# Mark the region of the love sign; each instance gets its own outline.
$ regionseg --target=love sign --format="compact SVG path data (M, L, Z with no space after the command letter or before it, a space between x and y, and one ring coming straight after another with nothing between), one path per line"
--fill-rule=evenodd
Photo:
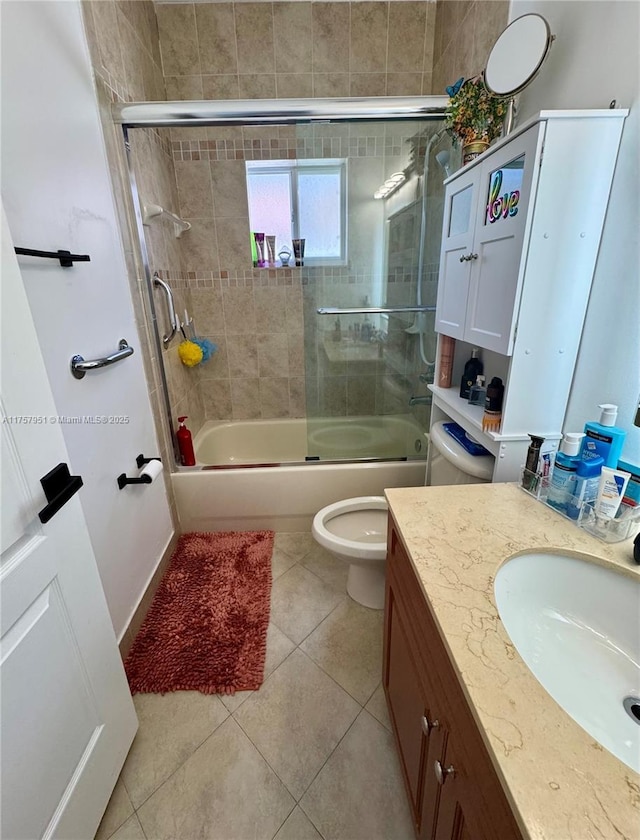
M497 170L492 176L489 193L489 198L487 208L487 216L491 224L502 218L512 217L517 214L520 195L520 190L514 190L500 195L503 179L503 174L502 170Z

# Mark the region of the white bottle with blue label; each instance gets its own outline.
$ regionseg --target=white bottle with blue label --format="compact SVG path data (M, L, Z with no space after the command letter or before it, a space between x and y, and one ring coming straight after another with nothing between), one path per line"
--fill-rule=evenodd
M548 504L566 515L569 501L574 496L577 468L580 460L579 453L581 441L584 435L580 433L565 433L559 449L556 455L552 472L547 499Z

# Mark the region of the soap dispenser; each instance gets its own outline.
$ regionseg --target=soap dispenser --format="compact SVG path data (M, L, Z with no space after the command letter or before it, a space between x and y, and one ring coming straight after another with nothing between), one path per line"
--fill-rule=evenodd
M625 430L615 426L618 409L617 405L603 404L598 406L602 410L600 422L587 422L584 427L585 436L582 442L580 456L583 461L599 456L603 458L605 467L617 468L626 434Z
M567 507L575 492L577 468L580 461L579 453L581 441L584 435L580 433L565 433L560 448L556 454L546 503L563 513L567 513Z

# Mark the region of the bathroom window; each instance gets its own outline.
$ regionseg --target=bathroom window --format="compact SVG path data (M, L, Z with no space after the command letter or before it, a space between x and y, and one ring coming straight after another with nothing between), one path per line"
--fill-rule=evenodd
M304 238L304 265L345 265L347 260L346 247L346 161L342 159L300 160L248 161L246 166L250 227L254 231L276 236L276 256L285 245L293 254L289 265L294 265L292 240Z

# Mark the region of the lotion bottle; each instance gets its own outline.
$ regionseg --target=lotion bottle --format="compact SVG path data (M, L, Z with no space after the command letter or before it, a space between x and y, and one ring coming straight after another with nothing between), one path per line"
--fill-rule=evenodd
M580 460L579 456L580 444L584 434L574 433L565 433L560 448L556 455L548 491L547 503L551 506L563 513L567 512L568 504L575 492L575 488L577 468Z
M584 428L585 436L582 442L580 456L583 461L599 456L603 458L605 467L617 468L626 434L625 430L615 426L618 409L617 405L603 404L598 407L603 410L599 422L587 422Z

